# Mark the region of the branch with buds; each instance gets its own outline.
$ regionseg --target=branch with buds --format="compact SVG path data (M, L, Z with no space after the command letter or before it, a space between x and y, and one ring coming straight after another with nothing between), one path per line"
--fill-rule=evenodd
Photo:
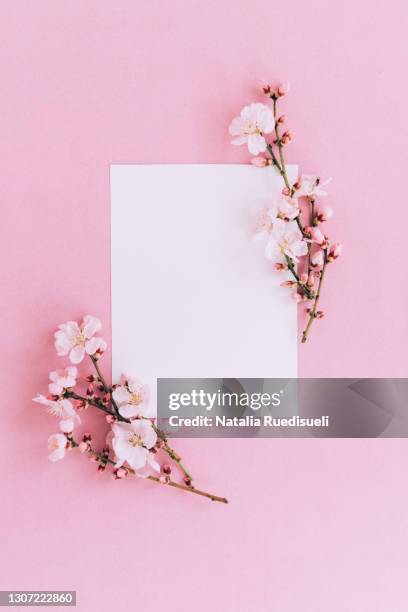
M288 86L280 85L277 89L266 83L263 88L263 92L273 104L253 103L243 108L239 116L234 118L230 125L229 130L234 145L246 144L250 153L255 156L250 160L253 165L260 168L271 166L278 172L284 185L279 197L271 200L271 204L262 212L256 230L256 238L264 243L264 256L274 263L274 269L279 272L289 272L291 279L283 281L281 285L292 290L292 298L299 303L308 302L307 312L308 320L301 339L302 343L306 342L314 320L323 318L325 313L318 307L327 266L338 258L342 251L342 244L332 243L321 228L321 224L329 220L333 213L330 207L320 204L319 198L328 196L324 188L330 181L329 179L322 183L319 176L304 174L293 183L289 180L285 158L285 148L293 140L293 133L283 127L287 121L286 115L278 113L278 102L288 91Z
M101 328L101 321L87 314L80 325L73 321L61 324L54 335L57 355L68 356L72 365L49 373L48 396L38 395L33 400L46 407L49 413L59 418L59 433L52 434L48 440L49 456L51 462L61 460L69 449L77 449L97 465L99 473L111 468L114 480L121 480L132 474L160 484L226 504L228 499L197 489L193 484L193 478L183 463L181 458L170 445L165 433L158 428L149 401L149 391L146 385L134 377L122 375L117 384L109 385L100 368L99 361L107 347L106 341L96 335ZM104 448L99 452L93 448L91 435L86 433L78 439L74 437L74 429L82 423L80 413L90 406L102 412L109 427ZM83 378L84 389L81 393L77 366L85 357L89 358L94 371ZM178 482L171 477L174 467L180 474L183 482ZM166 455L168 460L159 462Z

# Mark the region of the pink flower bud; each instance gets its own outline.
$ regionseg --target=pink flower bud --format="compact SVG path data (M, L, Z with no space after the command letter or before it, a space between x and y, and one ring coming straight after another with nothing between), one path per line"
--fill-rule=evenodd
M277 93L279 97L281 97L287 94L290 88L290 86L288 82L284 83L286 84L281 84L278 86Z
M282 189L282 194L286 196L290 196L291 192L291 190L287 187L286 187Z
M286 115L281 115L278 119L278 123L281 124L285 123L287 118Z
M326 240L325 236L324 235L318 227L312 227L307 229L312 241L318 243L316 244L322 245Z
M113 424L116 420L114 416L110 414L107 414L105 417L106 422L109 424Z
M255 166L260 168L265 167L269 165L269 161L267 158L260 156L259 156L251 159L251 164Z
M128 470L125 468L121 467L117 469L115 473L116 477L119 479L125 478L128 474Z
M92 396L94 392L94 389L93 384L89 384L86 390L86 395L88 396Z
M282 263L275 263L274 266L275 271L280 272L284 271L288 269L287 265Z
M322 267L324 264L324 251L320 249L312 256L311 262L312 266L317 267Z
M287 288L292 288L296 286L296 282L291 280L288 280L281 283L280 286Z
M185 476L183 479L184 482L186 486L191 486L192 481L191 480L188 476Z
M320 319L321 319L325 316L325 312L320 310L315 313L315 318Z
M272 88L270 84L266 82L264 82L262 86L262 90L265 95L270 96L273 92Z
M308 278L307 283L308 287L313 288L315 284L315 277L313 273L311 273Z
M82 453L83 453L87 452L88 448L88 443L86 442L81 442L78 447L79 451Z
M325 205L319 205L315 212L315 218L318 222L322 222L326 221L331 218L333 214L333 210L329 207Z
M293 187L295 190L299 190L301 186L301 182L300 181L296 181L293 186Z
M164 464L162 467L162 469L163 473L168 475L171 474L171 466L168 464Z
M328 261L333 261L339 257L341 255L342 251L342 245L340 244L335 244L330 247L330 249L328 255Z
M283 145L287 144L292 141L293 137L293 133L288 130L289 131L285 131L281 138L281 141Z

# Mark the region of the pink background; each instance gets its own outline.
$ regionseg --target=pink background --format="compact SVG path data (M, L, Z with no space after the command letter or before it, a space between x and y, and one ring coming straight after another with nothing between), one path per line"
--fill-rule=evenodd
M246 162L246 151L230 147L226 131L230 118L248 101L258 100L257 78L289 79L293 87L284 105L296 137L288 152L290 161L309 171L333 176L330 201L336 212L331 232L345 243L345 253L329 276L323 303L330 315L313 330L311 343L300 351L300 374L315 376L407 376L407 330L405 267L406 215L405 176L407 12L404 0L277 2L269 0L146 1L104 0L1 0L0 197L2 204L2 416L1 589L77 589L80 611L141 610L257 612L406 611L407 515L406 473L408 445L405 440L341 440L177 441L199 483L231 498L228 508L142 482L113 483L109 477L96 474L93 465L73 454L57 465L47 463L45 443L56 424L30 401L37 390L45 390L47 371L60 363L52 351L51 330L59 322L91 312L105 320L105 333L109 338L109 163Z

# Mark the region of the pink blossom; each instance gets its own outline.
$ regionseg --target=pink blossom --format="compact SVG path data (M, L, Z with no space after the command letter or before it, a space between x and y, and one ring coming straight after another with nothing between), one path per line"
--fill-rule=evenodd
M54 462L62 459L65 455L68 441L66 436L61 433L52 434L48 439L49 460Z
M298 216L300 212L297 199L286 196L282 196L278 201L277 205L278 217L285 220L289 221L293 220Z
M87 442L83 441L78 445L78 447L79 451L83 454L89 450L89 445Z
M331 182L331 177L322 183L319 177L315 175L308 175L302 175L300 182L300 186L297 193L298 197L305 197L312 198L324 196L328 195L326 191L321 188Z
M280 84L277 89L277 94L280 98L281 97L285 95L289 92L290 86L289 82L285 82L284 84Z
M115 473L116 478L119 479L125 478L128 474L128 470L126 468L122 468L117 469Z
M257 167L261 168L270 165L270 160L267 159L267 158L260 156L256 156L258 157L253 157L251 160L251 164Z
M147 386L137 379L133 377L128 377L122 374L120 381L120 385L115 388L112 394L113 398L118 405L121 416L125 418L144 417L150 416L150 411L148 406L149 402L149 391Z
M235 145L247 144L249 151L253 156L266 151L267 145L264 135L273 132L275 125L275 121L271 108L264 104L260 103L253 103L243 108L239 116L234 118L229 127L229 133L234 137L231 142Z
M266 208L260 213L255 229L255 239L259 242L263 242L269 238L272 231L274 221L276 221L277 215L277 209L275 206L271 206Z
M319 249L313 256L311 259L311 262L314 267L321 267L324 265L325 259L325 255L323 250Z
M155 446L157 440L157 436L150 421L146 419L138 419L129 423L115 423L112 427L113 436L112 439L112 447L116 456L116 468L123 467L125 461L132 469L137 470L144 468L149 465L160 472L160 467L154 458L153 454L148 451Z
M86 315L80 327L76 322L72 321L59 325L58 331L54 333L55 341L55 347L58 355L63 356L68 354L72 363L76 364L82 361L86 353L90 355L102 353L107 347L106 341L99 337L94 337L95 333L101 329L101 324L100 320L90 315Z
M293 139L293 134L291 131L287 130L282 135L280 139L282 144L285 144L283 145L290 143Z
M296 282L291 280L288 280L281 283L280 282L280 286L284 287L285 288L293 288L295 287L297 283Z
M315 219L319 222L323 222L328 220L332 217L333 213L333 210L329 207L325 205L319 205L315 210Z
M329 245L327 237L324 235L318 227L312 227L307 230L311 238L311 242L318 244L321 248L326 249Z
M333 244L330 248L328 255L328 261L332 261L336 259L341 255L342 251L342 245L340 244Z
M76 384L77 372L77 368L74 366L68 366L67 368L54 371L50 372L49 377L51 382L48 387L50 394L55 395L61 395L65 389L73 388Z
M265 249L265 257L273 261L278 260L285 256L289 257L293 262L297 263L301 257L307 254L308 250L307 245L303 238L302 234L294 222L286 222L280 219L276 219L269 239Z
M79 416L76 412L70 400L66 399L62 399L52 400L45 397L39 393L33 400L35 402L45 406L50 414L61 419L60 426L61 430L67 433L72 432L75 425L81 423L81 420Z
M313 289L315 285L315 275L312 273L311 273L308 278L307 283L308 287Z

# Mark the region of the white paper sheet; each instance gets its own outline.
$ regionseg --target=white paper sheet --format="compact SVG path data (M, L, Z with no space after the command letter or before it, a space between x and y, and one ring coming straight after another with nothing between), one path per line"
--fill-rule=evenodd
M241 165L113 165L111 169L112 328L113 374L116 378L122 371L147 381L154 395L157 377L230 377L295 377L297 373L297 309L288 292L279 286L282 278L263 257L253 240L253 210L267 203L272 192L282 189L281 179L273 169L262 169ZM293 178L296 174L296 166L287 169Z

